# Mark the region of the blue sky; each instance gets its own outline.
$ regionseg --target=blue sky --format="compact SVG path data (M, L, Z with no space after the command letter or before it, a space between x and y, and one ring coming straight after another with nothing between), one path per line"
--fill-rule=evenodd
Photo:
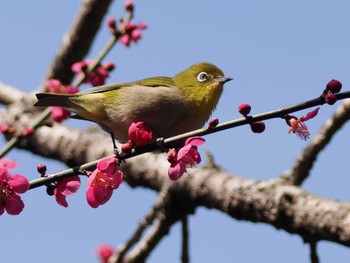
M341 80L345 90L349 87L350 35L350 3L344 0L336 1L241 1L185 1L145 1L135 0L136 10L135 22L146 22L149 26L140 42L129 49L119 45L110 53L107 60L116 62L117 68L108 82L130 81L156 75L173 75L195 63L203 61L213 62L235 80L226 85L223 96L213 116L223 121L239 117L237 106L243 102L250 102L254 114L290 105L319 96L328 81L334 78ZM44 188L32 190L23 196L26 206L21 215L15 217L4 215L0 217L0 226L2 230L1 260L5 262L97 262L94 253L95 246L104 243L110 243L116 246L124 242L155 200L155 193L145 189L133 189L123 184L107 205L92 210L86 203L84 189L68 200L69 208L65 209L57 205L53 199L45 194ZM30 92L39 85L65 33L72 23L82 1L5 1L0 11L0 59L0 81ZM217 211L200 208L190 219L190 245L192 262L254 262L258 261L275 262L308 262L308 248L299 237L274 228L268 225L237 221ZM248 178L267 179L277 177L291 166L294 160L307 143L288 133L288 128L282 120L267 121L267 131L259 135L251 133L249 127L242 127L206 137L207 142L202 149L212 151L217 163L230 172ZM350 182L348 168L349 123L334 138L332 142L319 157L310 177L302 187L311 193L328 198L348 201L350 196L348 188ZM149 262L179 262L180 244L180 226L176 225L153 253ZM66 166L54 161L48 161L20 150L15 150L8 156L19 161L20 165L15 171L32 179L36 177L36 164L46 162L51 173ZM345 262L350 256L350 249L323 241L319 246L319 252L322 262ZM339 103L334 106L323 105L318 116L308 124L312 136L337 107ZM94 57L109 38L108 29L104 28L100 32L88 57ZM123 1L115 1L107 16L119 17L122 13ZM69 121L74 126L87 127L79 121ZM300 111L297 116L306 114ZM5 144L1 137L0 144Z

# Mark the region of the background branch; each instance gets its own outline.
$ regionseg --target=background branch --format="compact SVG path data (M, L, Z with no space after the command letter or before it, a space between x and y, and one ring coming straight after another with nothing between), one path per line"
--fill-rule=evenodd
M45 79L49 79L53 78L58 79L65 84L69 84L75 74L70 69L71 65L76 62L81 60L86 56L99 29L103 20L104 16L108 10L108 8L112 2L112 0L88 0L82 2L83 4L69 32L64 37L61 45L59 48L55 58L46 74ZM46 87L42 86L39 90L44 91Z

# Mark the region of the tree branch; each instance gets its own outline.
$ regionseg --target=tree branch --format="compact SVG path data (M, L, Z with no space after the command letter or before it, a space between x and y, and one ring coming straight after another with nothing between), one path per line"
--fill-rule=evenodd
M118 263L123 262L125 254L129 251L129 249L133 246L139 241L147 227L151 225L156 217L159 210L163 205L167 197L167 187L163 187L165 188L159 192L157 200L155 204L150 211L145 217L141 222L140 220L138 227L127 243L120 246L115 257L109 261Z
M19 99L24 98L22 97L27 96L27 94L20 91L14 87L11 86L0 82L0 104L8 105L14 102Z

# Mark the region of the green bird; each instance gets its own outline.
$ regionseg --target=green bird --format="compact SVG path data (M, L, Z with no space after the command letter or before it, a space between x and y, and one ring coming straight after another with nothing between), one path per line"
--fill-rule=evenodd
M61 106L75 113L79 119L89 120L96 123L122 143L128 142L128 129L132 122L142 121L152 129L154 138L161 137L169 137L203 127L217 105L223 90L223 85L233 78L225 77L223 72L216 66L210 63L198 63L172 77L153 77L131 82L104 85L96 87L74 94L64 94L42 93L35 94L39 101L34 106Z

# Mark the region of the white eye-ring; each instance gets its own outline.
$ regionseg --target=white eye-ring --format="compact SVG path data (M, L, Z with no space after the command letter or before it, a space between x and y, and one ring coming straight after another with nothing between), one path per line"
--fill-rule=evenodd
M205 72L200 72L197 77L197 79L199 82L203 82L208 80L209 78L208 74Z

